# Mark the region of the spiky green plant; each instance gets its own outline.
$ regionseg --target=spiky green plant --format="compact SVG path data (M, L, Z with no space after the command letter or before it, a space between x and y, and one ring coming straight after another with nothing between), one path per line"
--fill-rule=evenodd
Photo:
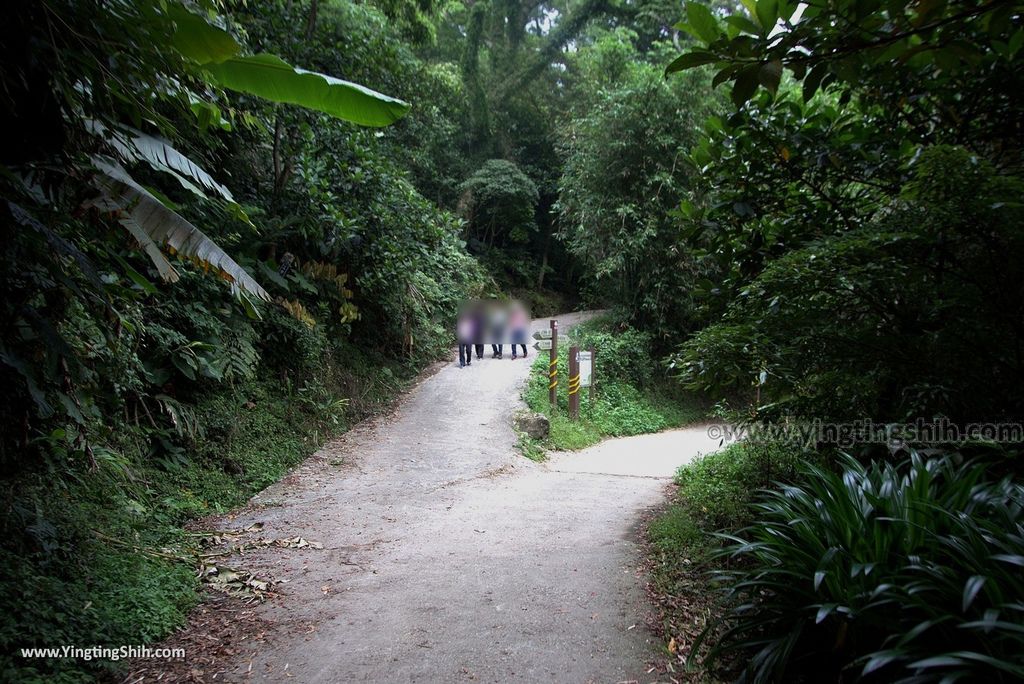
M926 682L980 681L995 682L1024 680L1024 486L1010 478L994 481L981 463L966 463L955 454L929 458L915 453L903 462L862 464L846 458L839 474L805 463L802 483L766 493L756 508L757 522L741 531L717 556L730 567L717 577L727 586L729 627L710 657L737 650L750 652L744 678L753 681L783 681L803 671L823 680Z

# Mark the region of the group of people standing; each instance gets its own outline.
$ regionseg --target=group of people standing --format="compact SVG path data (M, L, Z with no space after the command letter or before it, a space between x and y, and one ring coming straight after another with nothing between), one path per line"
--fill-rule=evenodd
M474 351L478 361L483 358L485 345L490 343L492 350L492 358L503 359L503 348L506 343L510 344L512 351L511 360L518 359L517 346L522 348L522 358L528 355L526 343L528 338L530 318L529 313L523 304L517 301L505 302L485 302L476 300L466 303L461 309L457 326L457 333L459 345L459 366L463 367L471 365Z

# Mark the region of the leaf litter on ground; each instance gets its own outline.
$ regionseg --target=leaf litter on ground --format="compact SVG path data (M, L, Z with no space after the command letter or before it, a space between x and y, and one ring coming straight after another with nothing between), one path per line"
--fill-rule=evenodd
M276 538L257 537L241 540L242 535L257 534L263 530L263 523L255 523L244 528L231 530L220 530L197 533L203 550L198 554L199 560L198 575L203 582L218 591L241 597L247 597L251 601L262 601L274 593L272 587L287 581L261 577L248 570L218 563L214 559L236 554L241 555L248 551L270 548L283 548L321 550L325 547L320 542L308 540L300 536Z

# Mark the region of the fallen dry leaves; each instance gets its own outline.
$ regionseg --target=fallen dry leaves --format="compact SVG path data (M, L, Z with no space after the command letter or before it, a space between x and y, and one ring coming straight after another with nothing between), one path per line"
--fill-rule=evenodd
M225 663L236 662L239 656L251 649L254 643L262 643L271 623L256 614L255 610L243 600L226 594L209 592L204 601L191 613L185 626L162 643L161 647L185 649L186 660L144 659L132 661L132 670L123 678L123 684L147 684L151 682L172 683L206 683L227 678L231 673L225 669Z
M700 662L714 640L713 636L704 641L698 653L692 653L692 646L708 624L715 618L718 608L704 568L687 562L674 562L664 557L652 544L647 534L649 523L662 512L655 510L649 512L640 527L640 542L645 551L643 573L647 576L646 592L656 612L649 617L647 627L663 642L663 657L652 663L649 672L658 672L661 681L697 683L727 681L735 679L731 672L730 663L725 663L710 673ZM674 485L666 498L669 502L674 499Z
M197 572L201 580L213 589L232 595L245 598L249 602L264 600L271 592L274 585L283 583L283 580L257 576L251 571L219 563L215 559L236 555L241 555L249 551L274 547L280 548L321 550L325 547L319 542L307 540L299 536L271 539L260 537L241 539L242 535L252 535L263 531L262 523L255 523L245 528L234 530L219 530L207 533L200 533L200 543L205 550L199 554L200 564Z

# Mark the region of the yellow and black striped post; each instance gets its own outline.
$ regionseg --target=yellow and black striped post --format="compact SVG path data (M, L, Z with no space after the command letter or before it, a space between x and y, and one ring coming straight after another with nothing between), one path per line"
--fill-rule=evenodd
M556 319L550 320L551 338L551 342L549 366L549 402L552 407L557 407L557 387L558 383L557 374L557 363L558 359L557 352L557 338L558 324Z
M574 346L569 349L569 377L568 384L569 406L570 420L577 420L579 413L579 392L581 380L580 376L579 359L579 348Z

